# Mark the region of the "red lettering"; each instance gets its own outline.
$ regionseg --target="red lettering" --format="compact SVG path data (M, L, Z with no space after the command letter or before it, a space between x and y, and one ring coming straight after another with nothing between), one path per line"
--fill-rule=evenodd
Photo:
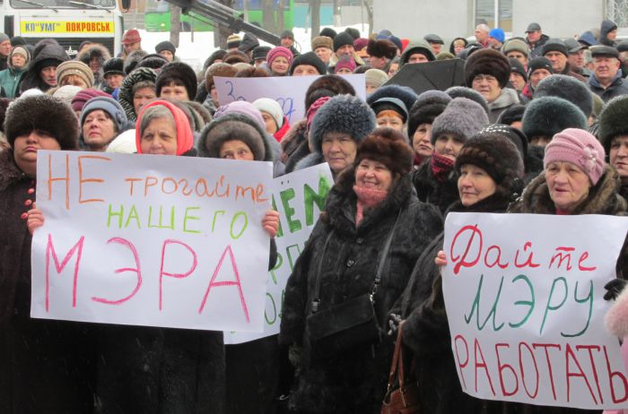
M519 385L517 376L516 372L512 366L508 364L503 364L502 366L499 350L500 347L510 348L510 345L506 343L497 343L495 346L495 350L497 358L499 377L502 394L507 397L513 395L517 393L519 389ZM515 384L514 389L510 392L505 389L505 384L503 370L509 370L511 374L514 379Z
M623 373L612 370L610 363L606 346L603 346L604 355L608 374L612 400L616 404L622 403L628 400L628 381ZM619 378L623 387L624 393L622 398L618 398L615 391L615 384L614 379Z
M478 392L478 369L483 369L486 375L491 391L494 397L496 395L494 389L488 368L480 346L479 342L476 337L474 341L474 348L475 370L475 391Z
M156 177L152 176L147 176L145 179L144 192L144 196L146 197L148 192L148 188L154 186L155 186L158 184L158 180Z
M51 254L54 261L55 268L57 273L61 273L74 253L77 252L77 257L74 268L73 281L73 292L72 307L76 307L77 297L78 274L82 253L83 245L85 237L83 235L66 255L60 264L53 244L51 235L49 233L46 251L46 260L45 283L45 302L46 312L49 312L50 284L50 276L49 272L50 266L50 260Z
M102 183L106 180L102 179L91 178L83 179L83 168L82 159L98 159L100 160L111 161L111 158L102 156L95 156L87 155L85 156L79 156L78 159L79 183L79 203L100 202L104 202L104 199L91 199L83 200L83 183L92 182L98 183Z
M558 350L561 350L561 345L555 344L546 344L534 343L532 345L533 349L542 348L544 349L549 376L550 381L552 390L552 394L555 402L557 398L556 396L556 392L552 366L549 355L548 348L558 348Z
M594 376L595 383L597 387L598 395L600 400L600 404L604 404L604 399L601 391L599 378L593 355L592 350L595 350L600 353L601 347L597 345L577 345L575 350L579 350L583 349L587 350L589 355L591 368Z
M589 256L588 252L584 252L581 256L578 262L578 269L581 271L594 271L598 268L595 266L591 267L587 267L583 265L583 263Z
M178 279L182 279L188 277L196 269L198 262L196 253L191 247L184 243L176 240L169 239L164 241L162 247L161 260L161 264L159 278L159 310L161 311L163 307L163 276L172 277ZM190 269L184 273L170 273L164 271L164 266L167 246L171 244L177 244L183 247L189 251L192 255L193 261L192 265Z
M533 258L533 252L530 252L527 261L521 264L518 263L518 260L520 251L518 249L515 256L515 258L514 263L517 268L521 268L526 267L535 268L540 266L540 264L532 262ZM532 243L528 241L524 245L523 251L525 252L527 249L532 247Z
M48 200L52 200L52 183L59 181L65 182L65 201L66 209L69 210L69 185L70 181L69 162L69 155L67 154L65 155L66 161L65 165L66 169L64 177L57 177L53 178L52 171L52 154L48 154L48 178L47 182L48 186Z
M467 389L466 382L462 370L468 366L469 360L469 352L468 345L466 340L463 336L459 334L454 339L454 343L457 363L463 388L465 390ZM460 356L458 348L458 342L460 339L463 343L465 348L466 358L463 364L460 361Z
M457 232L452 242L450 249L450 256L453 262L457 262L454 267L454 274L458 274L461 267L472 267L476 265L480 259L483 245L483 239L481 230L476 226L467 225ZM471 232L469 239L462 257L454 254L456 243L459 237L460 236L469 231ZM479 246L477 256L471 262L467 262L467 256L475 238L476 234L479 236Z
M565 259L567 262L567 266L566 270L572 270L571 259L571 255L572 254L568 253L564 256L562 252L571 252L576 249L572 247L565 247L561 246L556 248L557 253L553 256L552 256L549 267L551 269L556 259L560 259L558 264L557 269L560 269Z
M140 290L142 283L142 278L141 267L138 253L134 245L126 239L115 237L108 240L106 244L117 243L125 246L132 252L136 267L134 268L120 268L115 271L116 274L127 272L132 272L136 273L137 277L136 285L132 292L128 296L115 300L97 297L92 297L93 301L105 304L114 305L119 305L129 300Z
M501 257L502 252L500 247L496 245L492 245L487 251L484 258L484 262L487 267L492 268L497 265L498 266L502 269L506 269L509 265L506 261L506 263L500 263ZM495 250L496 252L496 257L494 262L490 263L488 263L488 258L491 251L492 251Z
M527 343L521 342L519 345L519 365L520 367L523 386L526 393L530 398L535 399L538 394L539 384L539 372L538 367L534 353L532 349ZM534 393L530 393L525 380L526 376L524 367L522 351L522 347L525 347L528 351L532 360L535 369L536 379L536 384L535 388Z
M589 390L595 404L598 405L597 399L586 376L583 371L581 366L578 361L569 343L567 343L566 348L565 356L566 364L567 392L567 400L569 403L570 399L571 377L582 377L584 380ZM572 359L577 367L578 372L570 372L570 362Z

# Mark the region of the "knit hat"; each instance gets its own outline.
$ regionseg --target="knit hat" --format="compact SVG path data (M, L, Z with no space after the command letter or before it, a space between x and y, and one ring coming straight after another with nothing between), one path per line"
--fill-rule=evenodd
M253 48L252 59L253 61L260 60L266 60L268 54L271 49L271 47L265 46L259 46L254 49Z
M240 44L241 40L240 36L236 34L231 34L227 39L227 47L228 49L237 48Z
M156 95L160 96L162 87L174 79L180 80L186 88L189 100L193 100L196 94L197 86L196 75L193 69L188 64L181 62L173 61L162 67L160 72L157 77L155 84L156 90Z
M508 139L513 143L520 154L521 159L525 161L528 153L528 140L526 135L521 130L505 124L495 123L497 124L492 124L482 129L479 134L481 135L490 134L498 134Z
M609 100L601 113L598 120L599 125L598 136L608 155L610 152L610 145L613 139L614 138L621 135L628 135L628 122L625 121L628 119L628 95L621 95Z
M343 56L342 58L338 60L338 61L334 67L334 73L338 73L339 70L344 69L349 69L352 73L356 68L357 66L355 60L351 57Z
M527 44L523 40L516 38L506 41L502 47L502 51L506 56L510 52L514 51L518 51L526 56L529 56L530 50Z
M365 73L365 81L366 85L370 85L374 86L378 88L384 85L388 80L388 75L384 71L377 69L368 69Z
M327 133L334 132L348 134L358 144L363 141L366 137L376 127L375 115L368 105L363 101L355 96L347 95L338 95L330 99L320 108L314 117L310 131L310 142L315 152L322 153L322 144L323 138Z
M223 77L234 77L237 71L234 67L226 63L221 62L217 62L208 67L205 76L205 85L207 92L210 92L212 87L214 86L214 76Z
M348 27L343 31L345 32L352 36L354 40L359 38L360 37L360 33L358 29L352 27Z
M509 81L510 69L510 65L507 58L503 54L496 50L492 49L483 49L474 53L468 57L465 63L464 72L466 85L470 87L474 78L478 75L490 75L496 77L501 88L505 88Z
M261 113L252 103L244 101L233 101L233 102L223 105L218 108L214 114L214 119L217 119L225 115L232 113L238 113L246 116L251 119L257 123L259 127L265 130L265 123L263 117Z
M294 40L294 33L290 30L283 30L280 35L280 39L287 38Z
M358 52L362 51L366 49L368 44L369 44L369 39L363 38L356 38L353 43L354 49Z
M154 54L149 54L143 57L142 58L137 65L136 68L144 67L153 69L159 72L165 65L169 63L167 59L161 55L156 53L152 53Z
M575 128L586 129L588 124L587 119L583 112L574 104L562 98L547 96L548 97L536 98L527 105L522 121L522 130L529 139L540 136L551 137L557 133L567 128Z
M493 28L489 33L489 37L493 38L502 43L505 41L505 34L502 28Z
M455 163L455 170L459 175L462 166L471 164L483 169L494 181L496 185L496 193L503 197L509 198L515 193L521 190L522 184L521 178L524 174L524 163L520 152L515 145L504 133L497 130L483 131L468 139L458 153Z
M223 144L228 141L237 140L244 142L251 150L255 161L262 161L269 160L270 154L270 149L267 145L265 137L265 131L252 118L240 113L231 113L219 118L215 118L202 132L197 145L199 156L211 158L219 158L220 150Z
M173 55L174 56L176 52L176 48L172 42L168 41L162 41L155 46L155 52L158 53L165 50L170 51Z
M103 75L106 80L108 75L113 75L117 74L125 76L126 75L123 69L124 62L122 58L115 57L106 61L103 66Z
M282 46L278 46L268 51L267 58L268 66L271 67L274 60L278 57L285 57L288 62L289 67L294 59L292 52L289 49Z
M259 110L260 112L264 112L272 116L276 124L279 130L283 125L283 121L284 117L283 111L281 107L275 100L267 98L261 98L253 101L253 106Z
M545 153L543 162L544 170L551 162L569 162L579 167L588 176L591 181L592 185L596 185L603 173L605 166L605 153L604 149L598 140L591 134L585 130L573 128L569 128L555 135L550 142L545 148Z
M78 86L70 85L66 85L57 89L52 95L54 97L61 100L69 106L71 107L72 101L77 94L84 89Z
M539 69L544 69L548 71L552 74L554 73L553 68L551 62L547 58L543 57L536 57L538 58L531 59L528 63L528 68L527 75L529 79L533 72Z
M311 44L311 48L313 52L317 49L322 47L327 48L331 50L333 47L333 42L332 38L325 36L317 36L312 39Z
M519 60L518 60L514 58L508 58L509 63L510 65L511 73L516 73L521 75L527 83L528 77L527 79L527 74L524 67Z
M543 46L542 53L543 56L550 52L558 52L564 54L567 58L569 54L566 44L560 39L556 38L552 38L547 41Z
M30 54L25 47L19 46L15 46L10 53L10 56L16 55L20 55L24 57L26 59L26 63L27 65L30 58Z
M82 62L73 60L63 62L57 67L56 71L56 75L57 83L60 84L62 79L66 77L66 76L75 75L77 76L87 85L86 88L91 88L94 82L94 77L93 72L89 66Z
M463 97L474 101L482 106L487 114L489 113L488 103L484 97L478 92L470 88L461 86L455 86L448 88L445 92L453 99Z
M328 27L326 28L324 28L320 31L319 36L325 36L331 38L332 40L337 36L337 32L333 29Z
M308 52L299 55L294 59L290 67L289 74L292 75L297 66L302 65L309 65L315 67L320 75L324 75L326 72L326 66L324 62L313 52Z
M125 45L141 42L141 38L138 30L134 29L129 29L124 35L121 42L124 46Z
M402 133L391 128L378 128L371 132L366 138L358 147L355 159L353 165L357 167L362 160L366 159L382 163L390 170L393 175L397 174L402 175L411 171L413 163L413 150L408 144Z
M437 139L444 134L452 134L464 142L469 138L480 131L483 127L489 124L489 120L487 114L481 106L475 101L465 98L454 98L447 106L443 112L434 121L432 125L431 136L431 142L433 146Z
M105 97L100 96L92 98L86 102L81 113L80 121L81 129L84 124L86 118L89 113L95 110L101 110L108 113L111 117L116 126L116 130L119 132L127 125L128 120L124 110L120 104L114 99L110 97Z
M112 96L100 90L94 89L83 89L75 95L75 96L72 100L71 106L74 111L82 111L84 106L87 101L95 97L101 96L102 97L110 97Z
M327 102L331 99L331 96L324 96L319 98L313 103L308 107L306 114L306 130L309 131L314 118L319 109Z
M38 129L50 133L60 145L61 150L76 150L78 146L78 124L75 115L70 107L58 99L46 94L41 94L34 96L22 97L17 99L9 105L5 116L4 131L8 142L13 148L16 138L20 135Z
M136 127L136 144L138 153L142 154L141 143L141 128L142 118L148 109L157 106L164 106L170 111L174 118L175 128L176 126L177 150L176 155L183 155L194 147L194 138L189 118L187 114L175 103L159 99L150 102L143 106L140 113L137 118Z
M257 47L260 46L259 41L256 36L251 33L247 32L246 32L239 46L238 45L238 50L247 53L253 50Z
M579 107L588 119L592 111L592 93L586 84L570 76L558 74L544 78L537 86L534 93L534 99L547 96L554 96L565 99Z
M337 50L344 46L347 45L353 46L353 43L355 39L349 34L345 32L341 32L334 38L333 43L333 48L334 52L339 51Z
M410 109L407 132L411 140L416 131L421 124L432 124L437 116L441 114L452 99L449 95L442 91L434 90L429 90L420 94L415 102Z
M20 46L25 46L28 44L24 38L20 36L15 36L10 39L10 40L13 47Z
M367 54L371 56L380 57L384 57L388 59L393 59L397 54L397 46L393 44L390 40L383 39L381 40L376 40L372 39L368 41L367 50Z

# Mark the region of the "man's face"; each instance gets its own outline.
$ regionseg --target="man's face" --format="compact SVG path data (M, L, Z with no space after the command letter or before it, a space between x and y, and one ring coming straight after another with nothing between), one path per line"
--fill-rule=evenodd
M442 44L438 43L429 43L435 55L439 54L441 52L442 48Z
M53 87L57 85L56 76L56 67L54 66L44 67L40 72L40 78L48 85Z
M165 58L168 62L172 62L174 58L174 57L173 53L169 50L163 50L159 52L159 56L160 55Z
M569 56L568 61L571 68L575 70L580 70L584 65L584 50L580 50L574 53L570 53Z
M607 82L613 80L616 76L618 72L620 65L619 60L613 57L607 56L598 56L593 58L594 73L597 79L602 82L607 81Z
M354 49L353 45L344 45L342 46L336 50L336 54L339 58L343 56L351 57L354 53Z
M532 31L527 33L526 35L528 42L533 44L540 40L542 33L541 31Z
M6 40L1 43L0 44L0 55L4 56L2 57L7 57L9 54L11 50L11 44L10 40Z
M334 52L330 49L326 47L320 47L315 49L315 53L324 63L328 64L333 53Z
M134 42L136 43L125 44L123 45L124 51L125 51L127 55L136 50L139 50L141 47L141 42Z
M292 47L294 43L294 40L288 37L285 37L280 39L281 46L288 48Z
M610 153L609 155L610 163L617 171L623 183L628 182L628 135L621 135L612 139L610 147Z
M380 57L370 56L369 59L369 63L372 68L381 70L385 67L387 63L387 59L384 57Z
M498 81L496 77L486 74L481 74L475 76L472 82L472 88L478 92L490 103L497 99L501 93L501 88Z
M607 39L611 41L615 41L617 37L617 29L615 29L607 33Z
M526 84L526 81L524 77L520 74L515 72L511 72L510 77L510 81L517 91L521 92L524 88Z
M427 57L424 54L420 53L414 53L409 56L407 64L408 63L409 64L424 63L429 61Z
M480 28L476 27L474 34L476 38L477 42L482 43L486 42L486 41L488 38L488 32L485 31Z
M527 65L528 59L526 55L519 51L514 50L509 52L505 55L509 58L513 58L518 60L525 67L523 68L527 67Z
M502 46L502 43L498 40L492 37L489 37L488 39L488 43L491 48L498 49Z
M539 82L545 78L552 75L551 74L547 69L536 69L530 74L529 81L533 88L536 88Z
M565 69L567 62L567 57L562 53L555 51L550 51L544 55L552 64L553 69L555 73L561 73Z

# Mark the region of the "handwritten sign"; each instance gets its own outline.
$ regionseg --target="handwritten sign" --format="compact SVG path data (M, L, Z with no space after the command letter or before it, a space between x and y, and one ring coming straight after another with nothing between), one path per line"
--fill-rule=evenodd
M31 316L39 318L122 324L220 330L262 331L269 248L269 236L261 227L262 217L271 206L272 163L180 157L112 154L101 155L79 152L39 151L37 170L37 202L45 217L44 226L35 232L32 249L32 295Z
M305 169L274 179L274 183L272 200L274 209L280 212L281 218L281 226L276 238L278 257L276 265L268 274L266 301L264 315L265 325L263 334L245 333L241 332L233 333L225 333L225 344L236 344L250 341L280 333L281 311L286 283L298 258L316 223L321 212L324 208L327 195L333 185L333 177L327 163Z
M285 115L291 124L305 117L305 96L309 87L319 76L288 76L286 77L244 78L232 78L218 77L214 78L219 101L223 105L238 100L252 102L260 98L268 98L276 100L282 108ZM343 76L354 88L357 96L366 101L366 93L365 74Z
M444 247L449 263L443 269L443 288L452 341L452 348L462 389L468 394L484 399L514 401L540 405L572 407L594 409L628 407L628 384L618 340L604 331L603 317L610 304L603 300L605 283L615 277L615 265L628 230L628 218L595 215L559 216L516 214L458 214L447 215Z

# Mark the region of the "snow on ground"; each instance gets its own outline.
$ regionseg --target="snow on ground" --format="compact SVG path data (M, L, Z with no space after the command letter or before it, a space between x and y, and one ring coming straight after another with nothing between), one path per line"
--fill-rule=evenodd
M201 70L204 62L215 50L213 32L194 32L193 36L190 32L180 32L180 44L176 54L180 60L189 64L196 70ZM169 40L170 36L168 32L147 32L143 30L139 30L142 38L142 48L150 53L154 52L156 45L165 40ZM309 29L294 27L293 30L295 37L295 41L300 47L301 53L306 52L311 50L310 44L311 32ZM353 27L361 32L362 37L368 37L368 25L363 25L359 24L357 25L334 28L337 32L343 31L348 27ZM260 41L261 44L270 45L268 44ZM245 33L240 33L241 37Z

